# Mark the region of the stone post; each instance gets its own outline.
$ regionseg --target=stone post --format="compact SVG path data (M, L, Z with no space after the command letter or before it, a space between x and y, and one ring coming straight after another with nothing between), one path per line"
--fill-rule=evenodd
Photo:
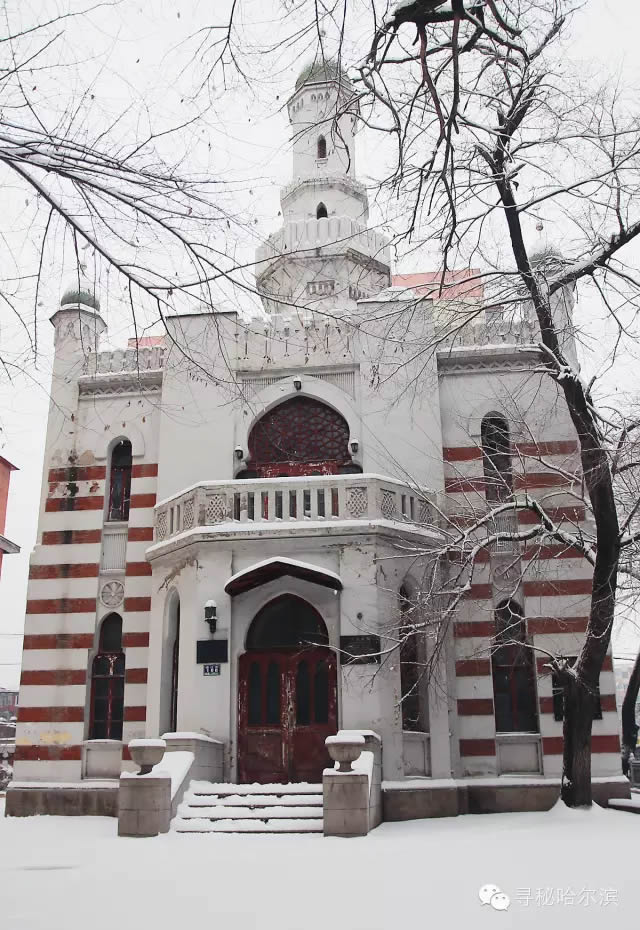
M379 737L371 731L344 730L326 740L328 750L333 759L339 764L339 769L326 769L323 775L323 809L324 835L348 837L365 836L380 823L382 802L381 791L381 742ZM354 768L355 762L362 762ZM360 759L362 751L366 755Z
M129 743L131 758L141 768L139 773L122 773L120 777L119 790L118 836L130 836L149 837L168 832L171 818L171 776L158 773L154 774L153 769L163 758L166 745L164 740L138 739Z
M149 837L168 832L171 818L171 781L169 776L138 775L124 772L120 779L119 795L118 836L127 836Z

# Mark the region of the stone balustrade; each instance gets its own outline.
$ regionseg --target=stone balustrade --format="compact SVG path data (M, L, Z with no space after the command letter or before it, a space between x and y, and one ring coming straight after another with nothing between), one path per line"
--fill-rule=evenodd
M258 264L258 275L262 270L260 265L282 255L302 253L337 244L343 251L347 246L389 265L390 259L389 242L387 238L346 216L331 216L326 218L293 220L286 223L261 246L256 250L256 260Z
M161 542L198 527L233 524L246 529L276 523L300 524L306 521L334 522L339 521L388 521L427 527L431 530L438 525L435 492L419 489L393 479L371 474L350 474L246 480L204 482L158 504L156 508L156 541Z

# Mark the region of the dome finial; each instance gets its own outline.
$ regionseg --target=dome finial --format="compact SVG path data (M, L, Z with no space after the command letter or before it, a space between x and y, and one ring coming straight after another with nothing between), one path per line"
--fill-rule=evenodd
M324 56L321 46L314 58L303 67L296 79L295 86L296 91L305 85L310 84L335 83L349 88L351 82L346 72L335 59Z
M65 290L60 301L60 306L63 307L73 305L81 304L98 312L100 311L100 303L98 298L95 293L95 287L89 280L86 273L86 265L83 263L79 263L76 272L71 283Z

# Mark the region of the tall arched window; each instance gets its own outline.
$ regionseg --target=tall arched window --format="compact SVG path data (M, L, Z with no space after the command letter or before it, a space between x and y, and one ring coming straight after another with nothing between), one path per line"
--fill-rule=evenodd
M326 159L327 155L327 147L326 140L324 136L319 136L317 143L317 160Z
M496 646L492 657L495 721L497 732L537 732L539 727L538 721L534 658L532 649L527 645L526 624L521 607L512 599L500 604L495 612L496 632L495 636Z
M269 410L253 427L248 438L249 456L247 467L251 474L261 478L343 473L354 469L348 446L349 427L344 417L332 408L313 398L296 396Z
M509 428L505 418L497 414L489 414L482 421L481 430L486 496L487 502L494 503L504 501L512 494L511 450L510 445Z
M411 620L412 604L407 590L404 585L399 591L401 621L399 630L400 646L400 669L402 702L401 706L403 731L418 731L422 730L420 710L420 671L417 636Z
M122 739L123 726L125 657L122 648L122 619L117 613L111 613L103 620L100 631L98 652L93 660L91 676L91 698L89 739Z
M175 631L172 649L171 687L170 732L177 732L177 714L178 692L179 660L180 628L180 602L178 601L175 610Z
M121 440L112 449L110 466L109 501L107 516L107 521L127 521L129 516L132 464L132 450L131 443L127 440Z
M324 203L320 202L317 207L316 216L317 219L326 218L328 217L327 209Z

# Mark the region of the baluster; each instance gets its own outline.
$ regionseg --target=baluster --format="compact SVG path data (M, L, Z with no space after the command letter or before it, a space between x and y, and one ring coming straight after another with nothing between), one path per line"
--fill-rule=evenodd
M346 487L344 482L341 482L338 486L337 490L338 492L338 518L344 519L348 516L346 506Z
M339 491L337 487L333 487L330 489L331 499L331 517L339 517Z
M304 489L302 492L303 506L303 515L306 519L311 517L311 491L308 489Z

